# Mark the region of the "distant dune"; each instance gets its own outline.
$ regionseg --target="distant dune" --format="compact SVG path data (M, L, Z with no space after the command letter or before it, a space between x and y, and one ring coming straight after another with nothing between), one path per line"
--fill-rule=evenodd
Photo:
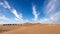
M1 25L0 28L0 34L60 34L60 24L43 24L37 23L33 24L29 23L25 23L25 24L13 25L5 26Z

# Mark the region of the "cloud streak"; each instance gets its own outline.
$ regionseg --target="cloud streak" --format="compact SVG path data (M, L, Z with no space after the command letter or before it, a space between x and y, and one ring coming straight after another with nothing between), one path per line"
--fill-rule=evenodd
M39 14L37 13L35 5L34 4L32 8L33 12L32 13L34 16L33 20L36 21L37 21L38 17Z
M45 14L46 14L50 15L55 13L55 6L56 0L50 0L47 5L46 7L45 5Z
M40 20L40 23L45 24L60 24L60 12L55 13L57 14L52 15L48 18L44 18Z
M60 9L58 12L57 10L55 14L55 11L57 6L56 5L56 1L58 0L51 0L47 5L47 7L46 5L44 11L45 9L45 15L47 16L39 20L41 22L39 23L48 24L60 24L60 17L59 19L60 15ZM48 18L48 16L49 16L49 17Z
M1 17L0 15L0 19L9 20L11 20L6 17L7 16L2 15Z
M15 15L17 19L22 20L22 14L19 15L15 9L12 9L11 12Z
M8 8L14 14L18 20L24 20L22 19L22 13L20 14L17 13L16 9L13 8L9 4L6 0L4 1L4 4L5 4L5 8ZM12 9L11 8L12 8Z
M0 5L3 5L2 1L1 3L0 1Z
M17 21L13 19L13 20L8 18L4 15L3 15L1 16L0 17L0 24L15 24L15 23L17 24L20 22L18 21ZM17 23L17 22L18 22L18 23Z
M17 23L17 22L19 23L23 21L23 16L22 16L22 13L20 13L18 14L17 10L11 7L10 4L5 0L3 2L0 2L0 6L2 6L4 9L7 9L11 11L11 13L15 15L15 17L11 19L6 17L4 14L3 15L2 14L0 15L0 21L1 23L0 24L7 24L7 23L9 24L9 23L12 24L12 23ZM1 16L2 15L2 16ZM4 16L3 16L4 15Z
M5 7L6 8L10 9L11 8L8 2L6 0L4 1Z

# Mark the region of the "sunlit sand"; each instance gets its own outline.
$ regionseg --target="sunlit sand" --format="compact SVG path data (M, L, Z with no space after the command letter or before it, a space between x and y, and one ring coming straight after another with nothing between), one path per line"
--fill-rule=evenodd
M1 25L0 26L0 34L60 34L60 24L40 24L38 23L34 24L28 23L24 23L26 24L22 24L10 25L3 25L5 26Z

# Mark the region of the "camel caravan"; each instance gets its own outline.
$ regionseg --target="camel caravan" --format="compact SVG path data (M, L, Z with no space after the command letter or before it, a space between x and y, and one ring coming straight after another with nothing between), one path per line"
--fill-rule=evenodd
M18 24L3 24L3 26L9 26L14 25L12 26L16 25L20 25Z

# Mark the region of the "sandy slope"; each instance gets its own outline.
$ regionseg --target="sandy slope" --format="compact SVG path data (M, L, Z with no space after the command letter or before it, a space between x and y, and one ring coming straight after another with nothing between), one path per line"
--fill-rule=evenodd
M21 25L17 26L19 25L16 25L12 26L14 25L8 26L6 26L0 25L0 33L13 30L17 29L21 27Z
M60 24L38 24L26 25L26 23L24 27L24 25L21 27L17 29L5 32L1 33L0 34L60 34Z

